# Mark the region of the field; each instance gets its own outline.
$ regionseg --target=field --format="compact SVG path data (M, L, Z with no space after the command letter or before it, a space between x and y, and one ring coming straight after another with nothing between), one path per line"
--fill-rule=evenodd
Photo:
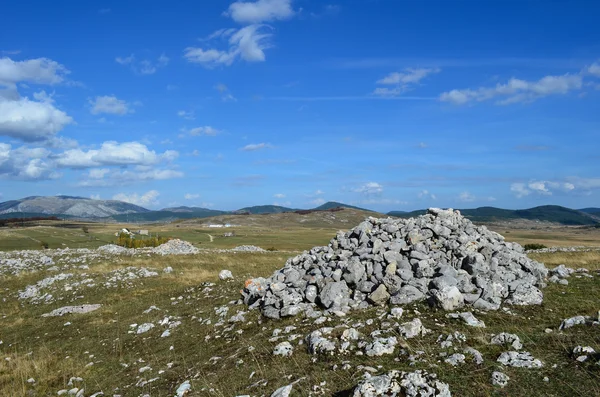
M352 211L324 220L314 217L252 216L232 228L205 228L205 220L162 225L50 224L26 228L0 230L0 250L39 249L42 240L52 248L94 248L115 240L114 233L122 227L149 229L151 233L181 238L207 250L196 255L162 256L145 254L108 256L79 254L52 257L60 272L72 275L47 287L51 300L19 299L18 292L58 272L32 263L32 268L15 275L4 268L0 274L0 396L55 396L59 390L85 389L85 397L101 391L107 396L173 396L180 383L189 380L192 387L189 396L270 395L276 389L297 380L292 396L324 395L346 396L368 370L379 374L392 369L411 371L424 368L449 384L454 396L600 396L600 368L593 359L580 364L570 353L576 345L591 346L600 351L600 326L581 325L559 332L558 327L564 318L580 315L596 316L600 297L600 254L596 252L536 254L530 256L552 267L561 263L575 268L585 266L594 277L571 276L567 286L552 284L544 289L544 304L533 307L511 307L510 312L474 312L488 327L475 329L445 317L445 313L422 304L405 306L401 323L418 317L433 333L400 342L403 352L381 357L357 355L311 356L299 343L309 332L323 326L363 323L372 318L375 323L360 330L366 333L387 321L387 307L353 312L348 317L330 317L325 325L314 325L314 319L291 318L278 321L262 320L257 311L249 311L241 323L227 320L239 311L248 311L244 305L233 304L247 277L267 276L283 265L288 257L313 246L326 244L337 230L355 226L364 214ZM541 369L502 368L511 379L503 390L490 384L490 374L502 367L495 361L503 348L489 343L491 335L507 331L519 335L526 350L545 364ZM499 230L509 241L571 246L579 245L600 246L600 233L573 228L554 230ZM481 366L471 362L455 367L444 363L437 337L457 331L467 336L463 346L478 348L486 359ZM85 314L68 314L61 317L41 317L45 313L69 304L103 304L99 310ZM274 346L292 335L295 349L291 358L272 355ZM219 252L211 249L232 248L247 243L274 250L262 253ZM217 276L221 269L231 269L235 279L221 282ZM143 268L157 272L155 276L126 278ZM139 325L149 323L155 326L147 332L137 334ZM297 327L290 331L274 338L274 329L284 330L288 325ZM229 307L224 317L215 309ZM222 237L225 232L234 232L236 237ZM421 357L412 363L407 356ZM170 336L160 337L168 328Z

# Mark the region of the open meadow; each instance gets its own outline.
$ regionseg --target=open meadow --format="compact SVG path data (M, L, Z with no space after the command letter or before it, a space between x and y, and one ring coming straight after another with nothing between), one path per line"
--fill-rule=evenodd
M403 305L404 314L393 317L388 306L352 311L346 315L316 318L293 317L270 321L238 301L246 279L269 276L290 257L318 245L326 245L339 229L348 230L364 219L364 212L349 210L326 219L306 216L271 215L244 217L232 228L208 228L206 220L190 220L163 225L53 224L0 230L0 250L7 251L0 259L0 396L52 396L70 394L80 396L174 396L181 384L188 380L191 388L186 396L269 396L277 389L296 381L292 396L347 396L366 373L377 375L391 370L412 371L420 369L436 375L457 396L600 396L600 357L593 354L580 363L572 353L575 346L590 346L600 352L600 326L583 324L559 331L563 319L580 315L597 318L600 299L600 251L529 254L531 258L545 263L549 269L561 264L574 268L586 268L589 272L571 274L566 285L551 282L544 290L544 302L534 306L509 306L508 310L486 311L469 309L486 327L472 327L446 316L446 312L421 302ZM389 329L418 318L429 331L412 338L392 330L400 341L395 353L371 357L356 350L326 354L310 354L305 336L322 327L333 327L335 335L352 326L365 335L382 328ZM150 233L185 240L201 250L197 254L161 256L148 250L114 253L94 250L117 239L113 234L122 228L148 229ZM510 241L561 246L600 246L600 232L563 228L555 230L496 230ZM504 332L518 335L524 349L544 365L539 368L503 367L496 360L505 347L490 343L492 336ZM483 363L469 358L456 367L445 361L448 356L462 352L469 346L482 353ZM96 311L44 316L66 305L101 304ZM489 376L499 369L511 378L503 389L491 384ZM273 355L276 345L288 340L294 348L292 356ZM259 252L231 252L232 247L252 244L271 251ZM16 249L39 250L42 241L51 248L38 253L9 253ZM218 276L223 268L232 271L233 279L220 280ZM239 217L222 221L234 224ZM231 231L234 237L222 236Z

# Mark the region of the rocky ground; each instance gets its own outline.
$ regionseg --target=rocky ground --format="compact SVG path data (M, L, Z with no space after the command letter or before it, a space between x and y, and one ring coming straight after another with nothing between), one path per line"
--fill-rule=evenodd
M31 396L244 396L361 396L600 395L600 389L599 264L583 268L572 262L546 270L524 255L518 246L503 241L497 234L463 223L454 230L431 213L428 219L400 225L376 220L335 237L329 247L314 249L285 260L285 254L265 252L255 247L241 247L237 250L201 251L179 240L157 249L130 250L108 245L95 250L53 250L0 253L0 353L0 395ZM524 283L544 295L524 306L513 299L516 292ZM407 302L393 302L404 287L412 286L421 294ZM455 289L448 305L438 295L449 287ZM471 238L453 247L467 229ZM328 286L343 282L347 287L333 290ZM475 305L479 298L498 305ZM489 269L493 258L505 258ZM364 293L358 285L372 283ZM386 294L374 293L384 285ZM455 225L463 220L456 218L449 223ZM405 247L393 246L404 239ZM271 275L257 282L254 277ZM423 231L435 229L430 236Z

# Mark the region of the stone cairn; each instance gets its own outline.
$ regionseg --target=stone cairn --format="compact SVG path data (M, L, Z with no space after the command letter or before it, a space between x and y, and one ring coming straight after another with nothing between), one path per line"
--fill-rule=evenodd
M515 305L541 304L544 295L537 287L543 287L548 272L544 265L528 258L519 244L504 241L504 237L482 226L476 226L457 211L431 208L426 215L408 219L379 219L370 217L351 230L337 233L328 246L316 247L288 260L284 267L268 278L258 278L247 280L242 291L244 303L253 308L259 308L265 317L276 318L291 316L304 312L308 315L318 313L317 306L331 313L363 308L371 305L401 305L426 300L432 305L447 310L454 310L466 304L484 310L498 310L503 303Z

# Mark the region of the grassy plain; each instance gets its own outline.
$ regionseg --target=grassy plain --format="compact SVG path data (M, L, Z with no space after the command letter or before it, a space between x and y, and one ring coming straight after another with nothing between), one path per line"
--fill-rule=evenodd
M534 307L511 307L513 315L502 312L474 313L488 325L485 329L468 327L423 304L406 306L402 322L418 317L434 332L422 337L400 342L407 354L422 352L423 360L411 365L405 354L376 357L358 356L354 354L312 357L298 341L318 327L375 319L374 325L360 330L366 334L380 323L384 308L350 313L349 318L335 318L322 326L299 318L271 321L261 319L256 312L250 312L242 324L214 326L220 320L214 309L237 299L244 280L250 277L268 276L296 252L327 243L338 229L348 229L360 221L346 217L328 222L267 219L261 225L257 219L227 230L203 227L204 220L138 227L187 240L202 248L229 248L246 243L279 250L263 253L223 253L206 251L194 256L120 256L110 260L88 260L88 269L70 268L69 272L98 280L113 270L129 266L154 268L160 276L138 280L129 288L103 288L101 284L82 290L77 299L44 304L31 304L17 299L17 292L56 272L38 271L0 277L0 396L56 396L57 390L84 387L86 396L102 390L105 396L173 396L180 383L189 379L193 387L190 396L270 395L278 387L300 379L291 396L345 396L366 371L359 366L371 366L379 373L393 369L406 370L425 369L449 384L454 396L600 396L600 367L592 362L579 363L569 354L576 345L590 345L600 352L600 327L578 326L559 333L558 328L562 319L577 315L596 315L600 298L600 276L595 271L593 278L569 278L569 286L551 285L544 289L544 304ZM27 229L13 229L0 236L0 246L5 250L14 247L38 249L37 240L47 240L51 247L94 247L114 240L113 233L124 225L91 224L86 234L79 228L58 228L48 225ZM520 336L526 350L545 364L541 369L502 368L495 360L503 349L489 344L491 334L513 332ZM444 363L437 337L458 330L467 336L467 345L480 350L486 359L480 367L471 362L454 368ZM598 237L565 229L554 234L544 231L541 240L528 231L510 231L505 238L522 243L569 239L571 245L592 245ZM551 266L558 264L600 270L599 253L556 253L531 255ZM277 342L268 341L275 328L283 329L290 324L298 328L290 333L302 336L294 342L295 352L290 358L274 357L272 351ZM63 305L101 302L102 308L92 313L59 317L40 316ZM161 338L164 327L159 326L138 336L130 324L157 323L166 316L182 321L169 337ZM494 388L488 380L494 370L501 370L512 378L505 389ZM230 269L236 278L232 281L219 281L217 275L221 269ZM241 306L232 306L226 318L245 308ZM68 386L71 377L82 377L83 382ZM236 237L222 237L226 231L235 231ZM175 270L168 274L160 271L169 265ZM67 291L57 290L56 297L67 296ZM161 309L145 313L152 305ZM343 362L351 365L349 369L342 369Z

